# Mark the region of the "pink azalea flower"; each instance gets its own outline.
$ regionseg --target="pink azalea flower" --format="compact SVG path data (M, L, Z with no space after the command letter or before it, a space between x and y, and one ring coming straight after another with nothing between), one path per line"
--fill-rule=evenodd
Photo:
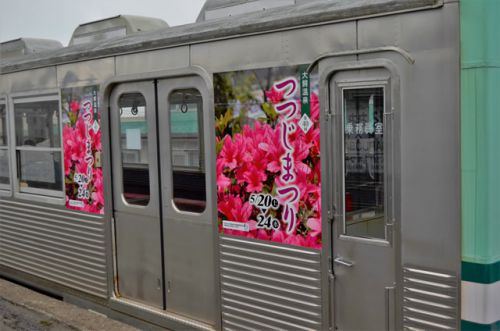
M216 161L217 184L217 189L219 193L223 192L227 189L228 189L231 183L230 179L224 175L224 166L222 160L218 158Z
M305 160L309 155L310 147L304 140L300 139L299 139L295 141L293 145L295 150L293 155L294 157L294 161L295 169L300 172L306 174L310 174L311 170L308 165L307 165L301 161Z
M96 213L101 213L101 211L100 207L95 204L87 204L83 209L84 212L98 214Z
M65 176L70 175L71 169L73 164L71 154L72 156L72 150L71 146L73 146L69 143L68 143L73 135L73 130L70 126L66 126L63 128L64 154L64 160Z
M322 247L321 239L321 235L316 236L318 237L308 236L305 239L304 246L307 247L317 249L321 249Z
M259 231L258 229L255 238L262 240L269 240L270 238L270 236L265 230L261 229Z
M231 170L235 168L236 167L238 163L239 151L233 142L230 136L226 136L224 140L223 146L221 151L219 155L219 159L221 160L223 167L227 167Z
M267 99L273 104L277 104L282 101L285 93L286 92L282 91L281 92L272 87L271 90L265 92Z
M236 134L223 137L216 137L217 141L223 141L222 147L216 161L218 204L219 215L220 219L242 222L248 224L250 228L250 232L244 232L220 228L224 233L306 247L321 248L321 191L320 138L319 121L320 109L318 95L314 91L311 95L311 118L314 122L314 126L305 134L297 125L301 117L299 111L290 121L294 123L297 129L287 135L288 142L294 149L293 158L294 178L293 182L284 183L281 178L282 166L282 159L286 151L281 144L282 124L282 118L278 119L279 124L261 122L252 120L241 128L241 132ZM276 192L279 188L296 185L300 192L299 200L292 206L297 212L297 224L289 236L285 231L286 224L283 223L283 208L279 208L277 217L281 222L282 229L275 231L256 228L256 222L251 218L256 217L258 210L247 202L250 193ZM268 100L274 105L284 102L284 93L273 88L265 93ZM287 202L285 197L277 197L282 206ZM302 215L308 215L306 219L301 219Z
M219 201L218 208L219 212L221 212L228 220L237 222L241 222L245 223L248 222L250 217L252 213L252 206L247 202L243 203L240 197L231 195L226 197L226 200L222 201L223 202Z
M259 149L266 152L267 170L274 173L281 171L281 164L280 160L286 151L280 143L280 130L272 130L269 135L265 137L264 142L259 143Z
M280 243L284 242L286 237L285 232L284 232L280 230L278 231L273 231L271 238L272 241L275 242Z
M79 111L80 105L78 101L74 100L70 102L70 109L73 113L77 113Z
M320 107L319 98L317 94L316 93L312 93L311 95L310 106L311 116L311 120L314 122L318 121L320 112Z
M245 173L243 176L244 180L247 184L246 191L250 193L255 192L261 192L263 187L263 182L267 179L267 175L262 171L258 169L255 167L250 167Z
M92 200L104 206L104 199L103 180L102 169L96 167L93 171L93 178L92 182L94 187L94 191L92 194Z
M86 162L82 159L81 160L75 163L75 173L79 173L82 174L87 175L88 170L88 166Z
M91 127L88 127L83 117L79 116L76 122L74 128L67 124L63 128L63 139L65 175L70 177L73 173L81 173L87 175L89 171L87 162L85 160L87 153L87 140L91 143L91 151L94 156L96 152L102 152L101 134L101 130L94 131ZM103 214L104 210L104 197L102 173L102 169L93 166L90 180L88 187L93 189L90 193L90 199L83 202L87 204L82 208L72 207L68 205L69 199L76 199L73 190L73 186L70 186L67 196L67 205L69 209L80 210L91 213ZM70 104L70 110L76 114L79 110L79 103L73 100Z
M305 242L304 237L303 237L300 235L289 235L283 242L283 243L291 245L300 246L305 246Z
M309 218L307 221L307 225L310 230L310 235L313 237L317 237L322 232L322 228L321 219L315 218Z

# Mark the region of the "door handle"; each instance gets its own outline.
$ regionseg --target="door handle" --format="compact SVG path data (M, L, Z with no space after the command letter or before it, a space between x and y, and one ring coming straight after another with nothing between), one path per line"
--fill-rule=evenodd
M354 263L351 262L344 259L340 257L338 257L334 259L334 263L340 265L347 267L349 267L349 268L354 266Z

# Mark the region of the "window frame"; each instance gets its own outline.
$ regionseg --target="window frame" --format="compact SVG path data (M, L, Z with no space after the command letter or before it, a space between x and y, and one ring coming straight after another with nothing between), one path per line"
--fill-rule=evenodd
M159 168L156 123L157 119L156 112L155 93L153 81L147 80L140 80L136 81L120 82L112 88L107 98L109 113L109 122L108 124L111 144L107 146L103 142L104 154L107 147L112 162L110 175L113 194L112 200L115 211L150 217L159 217L158 214L161 207L160 197L158 181ZM148 128L149 186L150 191L149 202L147 206L143 206L134 204L129 204L123 196L123 184L122 153L120 144L116 144L115 142L121 141L119 110L118 103L121 95L138 93L142 95L146 102L146 107Z
M5 146L0 145L0 150L4 150L7 151L7 162L9 166L8 172L9 184L0 184L0 196L5 196L10 197L12 194L13 177L12 173L11 156L10 148L11 144L10 129L10 122L9 109L7 100L7 96L0 95L0 105L3 105L5 111L6 133L5 131L7 141Z
M148 184L149 192L147 204L139 204L131 202L125 197L124 167L124 162L123 153L124 151L121 139L122 127L121 111L118 117L117 127L119 136L119 142L118 142L121 158L114 163L119 164L121 180L120 186L121 198L125 206L132 208L146 209L150 207L153 192L152 189L151 172L154 171L151 164L149 147L150 141L150 117L152 116L150 113L155 111L155 108L148 105L147 93L139 89L136 90L132 89L130 90L120 92L117 97L117 105L116 103L117 110L121 110L120 103L121 98L125 95L139 94L144 100L145 116L144 121L147 126L147 131L146 135L148 142L148 146L146 150L148 157L148 163L146 164L148 171ZM136 165L143 166L144 164L137 163ZM157 140L156 134L155 139Z
M341 236L360 238L371 240L377 240L388 241L388 235L386 230L384 233L384 238L375 238L362 237L348 234L347 229L346 195L346 171L345 167L346 161L345 134L345 110L346 112L345 95L345 91L352 91L382 88L383 104L383 119L384 135L383 140L385 145L387 139L385 131L386 127L386 113L387 102L386 87L383 83L379 85L363 86L342 86L340 92L342 108L341 108L342 126L342 151L343 159L342 157L343 164L342 171L343 175L342 180L342 198L343 206L342 229ZM384 228L387 223L387 203L386 198L387 180L386 182L387 170L386 164L387 154L384 146L383 154L384 164Z
M393 237L388 228L394 226L393 195L394 197L393 158L394 133L393 130L394 126L392 113L391 82L391 78L374 77L370 74L364 79L360 80L352 79L335 81L336 104L339 109L336 128L340 136L338 148L337 157L341 157L341 162L338 163L341 169L338 173L341 177L340 190L338 200L340 209L338 227L338 238L342 240L361 242L370 244L386 246L392 245ZM385 233L384 238L367 238L347 234L346 227L346 209L345 186L345 159L344 94L344 90L369 89L372 88L383 88L384 108L383 112L384 120L384 220Z
M184 88L172 89L169 94L167 102L169 107L168 112L168 123L170 127L169 130L171 145L170 143L171 163L172 171L187 172L192 172L205 173L205 144L203 130L204 130L203 109L203 96L201 91L196 87L189 88ZM182 166L174 165L174 151L172 145L175 137L172 133L171 127L172 123L172 113L170 109L172 105L170 98L172 94L178 91L182 91L183 90L196 90L199 94L201 98L196 104L197 108L197 129L198 131L197 138L199 141L199 166L197 167Z
M64 151L63 128L61 98L61 91L58 89L49 89L51 90L32 91L12 94L9 98L9 105L8 109L10 129L9 140L11 148L10 147L11 184L13 187L14 197L21 199L27 199L40 202L65 205L65 186ZM45 102L48 101L57 101L58 105L60 147L39 147L17 146L15 122L15 105L20 104L39 102ZM20 187L17 154L18 150L20 151L60 152L61 160L60 170L62 186L61 190L54 190L34 188L24 188Z
M171 202L174 209L178 214L204 215L207 210L207 176L205 162L206 162L205 151L205 145L204 133L205 135L204 104L205 98L202 89L197 84L187 83L186 84L172 85L172 88L168 92L166 99L167 111L167 121L168 129L167 129L169 145L169 164L171 184ZM184 90L196 90L201 98L196 104L197 106L197 124L199 144L199 167L187 167L175 166L174 163L172 124L171 120L172 116L171 109L172 104L171 99L172 94ZM174 177L175 172L197 173L203 175L205 183L205 197L203 210L197 211L180 208L176 202L175 192Z

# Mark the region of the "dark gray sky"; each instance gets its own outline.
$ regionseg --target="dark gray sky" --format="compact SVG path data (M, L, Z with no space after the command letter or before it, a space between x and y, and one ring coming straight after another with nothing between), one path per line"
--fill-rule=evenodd
M2 7L0 11L0 42L22 37L55 39L67 45L73 31L79 24L121 14L148 16L160 18L164 20L171 26L179 25L194 22L205 0L2 0Z

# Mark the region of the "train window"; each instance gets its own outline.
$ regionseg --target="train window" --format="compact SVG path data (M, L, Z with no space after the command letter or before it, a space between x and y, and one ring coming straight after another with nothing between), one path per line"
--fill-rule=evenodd
M206 201L206 197L203 143L202 138L202 128L203 102L202 97L199 91L195 89L174 90L169 96L170 116L171 151L173 175L173 191L174 203L179 210L200 213L205 210Z
M9 167L9 160L8 153L9 155L7 136L7 119L6 108L5 104L0 104L0 190L5 186L7 189L10 184Z
M16 146L37 147L48 147L52 148L61 146L61 139L59 117L59 101L45 101L43 102L36 102L16 104L15 109L15 120Z
M7 145L7 126L6 109L4 104L0 104L0 147L6 147Z
M59 101L40 97L39 102L32 98L28 103L21 100L14 102L15 141L17 170L17 175L19 182L19 191L22 192L53 196L62 196L63 190L62 161L61 133Z
M345 194L344 205L345 210L344 225L344 234L350 236L375 239L385 239L384 174L384 88L343 89L344 129L344 190Z
M148 206L150 199L150 191L148 135L147 112L146 101L143 95L139 93L122 94L119 100L120 118L120 138L122 169L123 196L128 204L141 206Z

